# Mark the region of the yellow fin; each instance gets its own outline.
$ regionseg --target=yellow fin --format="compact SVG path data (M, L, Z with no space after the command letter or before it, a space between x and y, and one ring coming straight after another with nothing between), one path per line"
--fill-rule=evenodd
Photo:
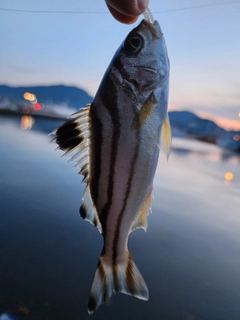
M147 226L147 217L148 215L151 211L151 207L153 195L152 189L146 197L140 210L137 216L134 220L132 224L130 232L131 232L138 228L143 228L146 232Z
M169 157L171 144L172 140L171 127L170 125L168 113L167 114L163 122L161 130L160 139L160 146L164 153L166 154L168 160Z
M136 130L140 129L150 116L151 112L156 105L157 103L157 101L155 97L153 92L152 92L145 101L142 106L141 109L137 112L132 124L131 127L132 130Z

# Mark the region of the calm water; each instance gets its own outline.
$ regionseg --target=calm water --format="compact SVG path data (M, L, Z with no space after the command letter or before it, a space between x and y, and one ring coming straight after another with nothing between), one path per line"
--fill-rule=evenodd
M61 158L61 151L55 151L55 145L49 143L50 138L46 135L60 123L37 119L31 130L22 130L33 125L28 119L0 117L0 246L0 313L7 312L16 319L37 320L127 319L190 320L240 320L240 158L235 155L223 153L220 148L200 142L174 139L169 162L161 155L155 181L153 212L148 219L148 231L137 230L131 234L129 241L129 249L149 288L150 300L146 302L121 294L115 295L92 316L87 315L87 302L97 262L102 246L102 239L97 229L80 218L78 213L83 187L80 183L81 178L66 157ZM232 172L233 180L229 183L223 180L226 171Z

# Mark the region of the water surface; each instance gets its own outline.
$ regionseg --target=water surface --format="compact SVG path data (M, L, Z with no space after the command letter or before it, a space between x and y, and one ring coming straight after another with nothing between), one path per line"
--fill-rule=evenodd
M0 228L1 233L0 270L0 313L7 312L17 319L36 320L128 319L189 320L240 320L240 156L227 153L215 146L200 142L181 139L173 139L173 146L169 161L161 154L154 185L153 213L148 217L148 229L147 233L140 229L133 232L129 239L129 249L133 258L145 279L149 289L150 299L146 302L121 294L116 294L92 316L87 315L87 302L96 266L102 247L102 238L97 229L80 218L78 212L84 187L81 183L81 176L77 175L78 170L67 162L67 157L61 158L61 151L55 151L55 145L49 143L50 138L46 135L60 123L56 121L16 117L0 117ZM234 174L231 182L224 181L224 175L228 170Z

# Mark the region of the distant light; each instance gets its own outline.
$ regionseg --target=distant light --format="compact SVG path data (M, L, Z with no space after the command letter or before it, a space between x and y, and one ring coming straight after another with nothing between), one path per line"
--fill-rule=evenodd
M240 135L236 135L238 134L234 135L233 140L238 141L240 140Z
M233 174L231 172L227 172L226 171L225 176L226 181L231 181L233 178Z
M25 92L23 96L25 100L28 100L29 101L31 97L31 93L27 92Z
M38 111L41 110L41 104L40 103L37 103L33 104L33 106L34 110Z
M28 107L24 107L23 110L24 115L25 114L29 114L30 113L30 109Z
M34 99L30 101L32 104L36 104L38 102L37 99Z
M29 101L33 102L32 103L36 103L37 101L36 96L35 94L31 94L31 97L30 95ZM35 102L35 101L36 101L36 102Z
M240 111L238 114L238 117L240 117Z
M37 103L37 99L35 94L27 92L25 92L23 96L25 100L29 101L33 104Z

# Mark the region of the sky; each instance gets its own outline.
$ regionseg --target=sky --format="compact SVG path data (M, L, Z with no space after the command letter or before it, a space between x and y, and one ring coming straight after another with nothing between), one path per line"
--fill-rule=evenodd
M105 4L104 0L47 0L0 0L0 84L7 84L12 86L58 84L72 85L82 88L94 96L104 73L113 55L126 36L141 20L142 15L134 25L125 25L118 22L110 15ZM240 129L240 14L240 1L200 0L150 0L149 7L155 19L159 21L164 34L171 66L169 106L169 110L188 110L194 112L203 117L211 119L228 129ZM52 13L8 11L2 9L45 11ZM54 11L70 11L73 13L54 13Z

